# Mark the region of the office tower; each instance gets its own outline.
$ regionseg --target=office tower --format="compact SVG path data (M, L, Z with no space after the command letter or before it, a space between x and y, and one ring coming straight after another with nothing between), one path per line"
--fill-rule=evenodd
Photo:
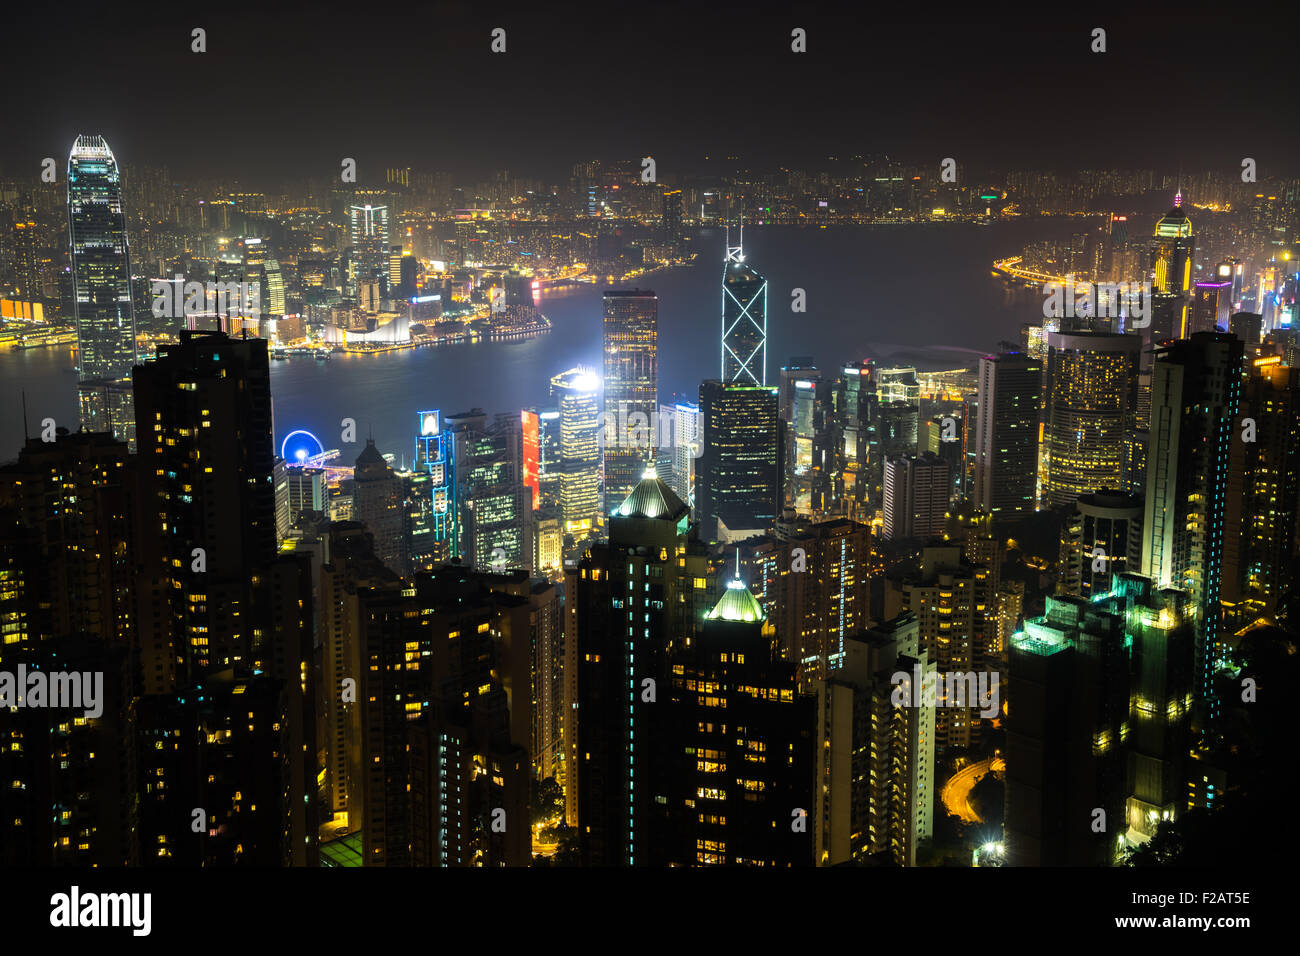
M325 469L294 466L287 466L284 471L287 490L287 506L291 525L302 515L324 516L328 489Z
M1081 332L1048 334L1047 381L1047 413L1044 435L1048 460L1044 499L1050 509L1070 504L1079 496L1104 487L1119 488L1126 459L1124 437L1133 426L1137 402L1137 375L1141 338L1131 335Z
M697 541L687 505L650 472L609 518L609 541L593 544L566 578L566 607L573 607L566 630L566 659L576 663L575 709L565 711L575 722L576 797L582 865L657 865L663 862L667 807L666 749L669 745L665 712L671 692L669 662L671 652L693 636L696 622L705 614L709 580L707 549Z
M1062 524L1058 594L1088 598L1110 591L1112 575L1130 572L1141 567L1144 504L1142 498L1102 488L1096 493L1079 496Z
M352 279L376 279L387 271L388 257L390 245L389 208L387 204L377 201L381 194L371 197L364 196L365 191L358 190L358 198L374 198L375 202L350 204L347 211L348 233L351 247Z
M997 611L998 565L976 564L969 559L978 552L955 544L923 548L919 568L897 572L886 580L884 617L887 621L909 610L917 617L920 645L942 675L990 672L998 669L999 624ZM970 747L979 737L979 708L952 696L953 688L946 683L938 689L936 719L936 742L941 748Z
M455 461L455 444L451 433L444 428L440 409L418 411L414 472L427 477L413 485L419 492L413 496L411 511L413 523L411 527L410 558L414 565L427 569L439 563L444 563L461 554L460 527Z
M979 396L974 431L974 502L999 521L1016 519L1034 511L1037 498L1037 474L1043 362L1025 353L1005 352L995 356L983 356L979 363Z
M788 409L783 409L783 420L787 426L787 439L785 445L784 506L805 515L822 514L827 511L831 497L831 470L833 466L831 419L831 382L822 380L817 369L807 369L807 377L800 376L792 381ZM788 370L782 369L783 385Z
M1214 690L1214 677L1225 661L1220 607L1226 527L1225 516L1231 445L1240 438L1233 430L1241 399L1243 363L1242 341L1227 333L1201 333L1158 348L1154 357L1151 420L1143 536L1143 572L1161 587L1177 587L1191 593L1196 610L1197 632L1195 688L1202 721L1217 721L1219 706Z
M722 281L721 366L721 382L760 386L766 386L767 280L743 260L743 225L739 231L738 245L732 248L728 238Z
M608 510L622 501L637 483L648 462L654 460L657 416L658 298L652 291L607 290L603 298L604 474L604 492Z
M759 386L709 380L700 386L700 404L702 452L696 464L696 512L704 538L722 541L728 534L765 528L781 511L782 440L776 389Z
M1190 722L1193 700L1192 674L1195 633L1194 612L1189 593L1174 589L1156 589L1150 579L1134 574L1116 574L1111 592L1093 597L1093 603L1122 617L1131 650L1128 737L1119 741L1127 752L1127 827L1141 838L1153 836L1159 823L1178 818L1188 806L1188 755L1191 749Z
M799 665L801 687L807 687L810 679L824 677L843 655L848 638L861 632L871 620L870 589L872 568L870 526L843 518L811 520L786 511L763 536L747 539L739 547L743 568L771 626L775 628L782 657Z
M1194 283L1187 335L1200 331L1212 332L1229 330L1229 322L1232 311L1231 291L1232 287L1231 279L1220 279L1200 281Z
M916 865L917 844L933 835L935 789L935 706L920 694L902 706L895 706L896 674L906 675L907 688L936 679L936 669L919 646L918 626L914 615L905 614L846 642L846 654L826 679L816 683L818 707L816 864L833 866L880 855L897 866Z
M1262 338L1263 318L1261 314L1246 312L1236 312L1229 317L1228 331L1245 343L1247 356L1254 356L1254 350L1260 343Z
M1125 829L1127 756L1122 744L1130 709L1130 677L1123 614L1097 607L1083 598L1047 596L1045 615L1025 622L1025 630L1012 638L1008 664L1009 704L1006 726L1006 806L1004 830L1008 864L1019 866L1107 866L1113 864Z
M879 430L879 440L882 458L914 456L917 452L919 432L919 409L915 403L901 400L881 401L877 407L880 419ZM883 471L881 478L883 487Z
M552 377L551 382L551 396L559 411L558 471L559 497L565 532L579 541L596 533L599 526L599 485L601 464L600 431L600 377L580 366Z
M528 503L533 511L537 511L541 506L541 419L535 411L521 410L522 461L521 481L529 490Z
M76 139L68 158L68 232L74 314L78 340L79 414L81 425L90 431L110 431L135 451L134 421L129 380L136 358L135 321L132 295L130 257L118 164L103 137L83 134Z
M688 504L693 504L694 494L695 464L701 450L701 432L700 409L698 404L682 401L659 406L660 445L656 465L659 476Z
M460 557L468 564L500 570L532 567L533 553L532 491L523 481L523 427L519 414L498 414L490 424L480 408L469 412L447 417L444 424L453 436L457 501L460 505L461 547Z
M662 238L665 244L675 253L682 236L683 193L681 189L664 190L662 197Z
M920 385L916 377L916 367L879 368L876 378L877 393L881 404L896 402L907 402L919 411L920 403Z
M1150 243L1150 263L1148 276L1152 283L1153 294L1151 324L1144 335L1147 341L1153 343L1168 338L1179 338L1187 336L1187 316L1195 249L1195 238L1190 220L1182 207L1182 196L1180 191L1175 198L1173 208L1159 220Z
M1231 476L1227 491L1225 514L1223 601L1232 606L1231 630L1236 630L1261 617L1290 619L1295 606L1291 594L1296 582L1295 559L1299 550L1295 517L1300 510L1300 370L1263 359L1254 361L1245 380L1239 419L1232 426L1234 434L1229 451Z
M884 522L881 536L883 540L942 535L951 494L951 467L948 461L928 452L918 457L888 458L884 465Z
M873 508L870 462L872 444L876 439L875 392L871 377L873 369L869 362L854 366L846 366L834 382L832 394L831 455L831 495L837 509L853 519L860 521L868 520Z
M354 465L352 518L366 526L374 536L376 556L398 574L406 572L407 558L403 531L405 495L401 479L378 451L373 439L367 439L366 446L357 458Z
M666 733L668 830L665 862L681 865L809 866L813 865L815 698L799 693L796 664L779 658L758 602L738 577L728 582L722 597L705 616L695 641L674 647L671 657L671 684Z

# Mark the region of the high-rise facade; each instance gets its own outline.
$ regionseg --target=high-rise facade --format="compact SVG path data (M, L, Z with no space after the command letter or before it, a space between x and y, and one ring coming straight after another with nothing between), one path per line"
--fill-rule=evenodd
M979 393L974 433L974 502L998 520L1015 519L1034 511L1037 499L1037 478L1042 377L1042 362L1027 353L1015 352L980 358L979 366Z
M1243 344L1232 334L1201 332L1158 348L1154 356L1150 434L1146 471L1146 506L1143 531L1143 573L1162 587L1177 587L1191 593L1197 620L1196 689L1202 720L1215 721L1220 709L1214 690L1214 675L1225 663L1221 608L1231 445L1239 437L1233 432L1241 401L1243 370Z
M657 387L658 325L658 298L653 292L640 290L608 290L603 296L603 317L604 457L604 494L609 508L621 502L638 482L647 462L653 460L658 418Z
M1141 339L1134 335L1086 332L1048 333L1047 384L1047 416L1043 435L1048 458L1044 498L1049 508L1069 505L1079 497L1104 487L1120 488L1127 458L1125 436L1133 429L1137 405L1138 367Z
M760 386L766 385L767 307L767 280L744 261L743 236L741 232L741 243L734 247L728 245L722 280L721 381Z
M1153 343L1168 338L1179 338L1188 335L1187 320L1195 252L1195 236L1192 231L1192 224L1183 207L1182 195L1180 191L1175 198L1173 208L1159 220L1150 243L1150 263L1148 277L1152 283L1153 294L1151 323L1147 331L1147 340Z
M952 488L950 463L934 454L927 452L919 457L888 458L884 465L884 516L881 536L883 540L937 536L943 534Z
M936 667L920 647L917 620L910 612L847 641L845 655L826 679L816 682L818 707L816 864L838 865L879 855L900 866L916 865L918 844L932 837L937 782L935 778L935 704L919 694L902 706L894 703L901 673L912 688L919 673L922 682L936 678Z
M1109 591L1112 575L1141 569L1143 507L1143 498L1103 488L1095 493L1079 496L1062 524L1058 593L1086 598Z
M776 388L709 380L700 387L701 455L696 464L696 511L705 537L716 539L721 536L720 524L729 531L763 529L780 513L783 446Z
M558 476L558 496L565 532L579 541L596 533L600 523L601 420L600 411L600 377L580 366L554 376L551 380L551 396L558 409L558 440L553 443L558 453L553 468Z
M649 472L610 517L608 542L592 544L566 581L566 605L571 614L565 640L575 642L568 658L576 667L573 751L581 857L584 865L642 866L662 864L668 820L668 739L667 702L670 692L669 655L693 636L696 622L703 616L708 591L708 550L696 540L688 506L664 483Z
M131 286L130 258L119 168L113 153L102 136L80 135L74 143L68 162L68 231L73 303L78 344L79 414L81 424L90 431L111 431L135 450L134 421L129 380L136 358L135 320Z

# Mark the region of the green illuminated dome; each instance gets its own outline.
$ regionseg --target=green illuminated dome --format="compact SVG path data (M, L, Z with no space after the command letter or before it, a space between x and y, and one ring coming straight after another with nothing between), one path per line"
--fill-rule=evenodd
M764 617L763 611L757 600L739 579L734 579L728 583L727 589L713 609L706 615L706 619L749 623L762 621Z
M641 480L613 514L620 516L671 519L675 520L689 512L689 507L660 479L652 467L646 470Z

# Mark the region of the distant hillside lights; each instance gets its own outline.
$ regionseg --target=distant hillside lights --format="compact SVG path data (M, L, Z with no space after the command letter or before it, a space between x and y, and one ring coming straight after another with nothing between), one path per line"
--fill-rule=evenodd
M1151 319L1152 285L1150 281L1110 283L1076 283L1071 279L1064 283L1048 282L1043 285L1045 296L1043 315L1048 318L1092 317L1118 319L1122 316L1127 318L1126 331L1149 326Z
M209 281L205 284L195 281L185 282L179 273L173 280L157 279L151 280L154 298L151 313L157 318L178 318L203 314L232 315L256 319L260 314L260 284L239 281L225 282Z

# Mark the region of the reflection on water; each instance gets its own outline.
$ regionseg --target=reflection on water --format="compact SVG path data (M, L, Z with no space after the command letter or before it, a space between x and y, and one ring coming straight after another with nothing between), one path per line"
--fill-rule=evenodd
M995 348L1000 340L1018 341L1020 325L1041 319L1041 296L994 279L988 266L993 259L1018 252L1027 241L1078 227L1069 221L1027 220L981 228L959 225L897 225L863 228L760 227L745 230L745 256L769 281L768 381L791 356L811 356L824 368L865 357L932 368L958 367ZM428 348L370 356L336 354L328 363L301 358L271 363L277 440L295 427L311 430L331 447L360 450L371 431L382 450L411 458L416 411L432 407L451 412L480 407L493 414L547 403L550 376L579 364L599 365L602 286L580 285L547 290L537 305L553 322L552 332L529 339ZM719 234L700 236L697 264L643 276L639 284L658 293L660 313L660 396L697 395L701 379L718 376L723 236ZM26 389L32 430L44 416L75 425L76 402L72 352L62 349L0 352L0 461L14 457L22 441L20 392ZM330 440L348 416L356 420L361 446L342 446ZM792 289L806 290L807 313L790 312Z

